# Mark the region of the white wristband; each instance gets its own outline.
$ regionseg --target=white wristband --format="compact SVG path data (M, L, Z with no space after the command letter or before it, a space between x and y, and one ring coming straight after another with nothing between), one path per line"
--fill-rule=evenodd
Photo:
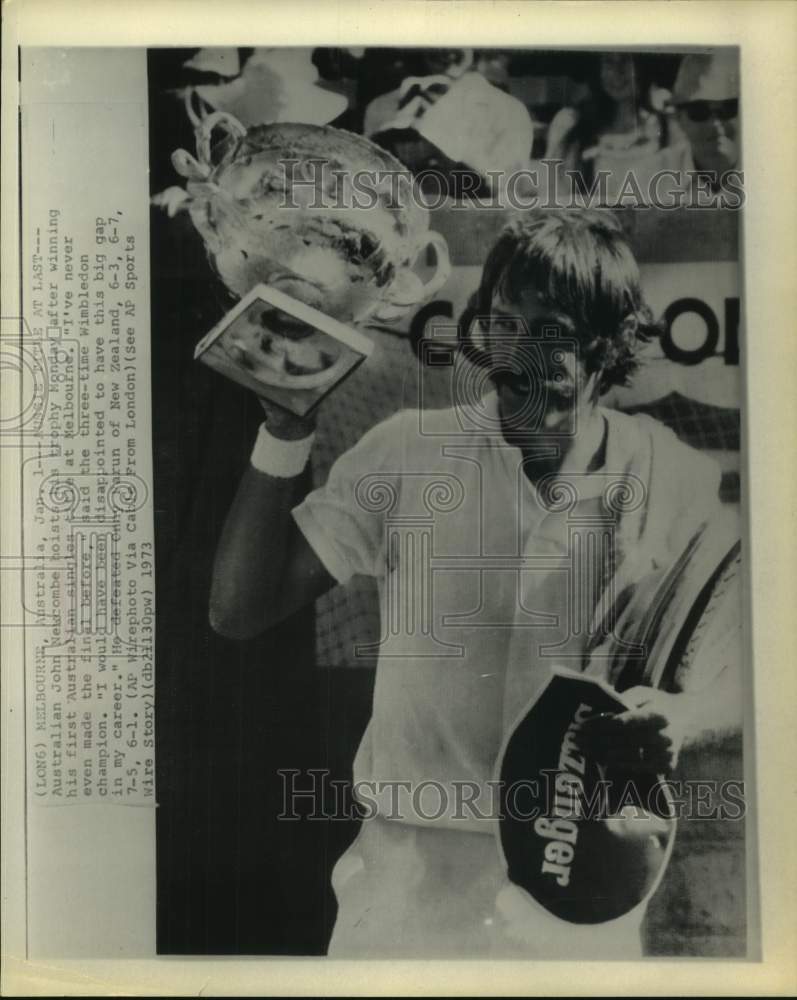
M261 426L249 461L256 470L276 478L292 478L297 476L305 469L315 436L313 432L305 438L297 440L285 440L277 438L269 433L264 422Z

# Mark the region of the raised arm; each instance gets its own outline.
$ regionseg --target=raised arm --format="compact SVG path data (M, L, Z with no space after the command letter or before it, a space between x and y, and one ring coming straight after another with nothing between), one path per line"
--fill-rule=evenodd
M215 557L209 615L212 628L224 636L241 639L251 638L314 600L335 583L292 518L291 511L301 498L297 495L298 476L278 476L259 471L251 465L245 471L225 522ZM296 442L295 449L302 450L300 441L313 432L313 422L299 419L264 402L267 429L272 436L284 442Z

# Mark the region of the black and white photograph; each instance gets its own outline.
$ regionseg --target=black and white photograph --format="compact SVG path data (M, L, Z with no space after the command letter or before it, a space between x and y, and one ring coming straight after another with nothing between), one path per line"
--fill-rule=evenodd
M152 314L158 697L158 947L163 953L317 955L358 958L747 956L757 949L749 924L743 724L749 677L743 659L740 407L744 329L740 278L743 108L738 50L219 49L149 51ZM315 358L296 356L297 388L242 387L189 363L195 338L249 292L254 282L271 285L356 330L372 344L366 360L307 417L288 397L314 375ZM254 338L267 385L281 323L256 316ZM230 327L228 357L248 338Z
M785 75L788 15L774 4L435 2L243 3L212 15L199 0L99 18L75 8L74 25L33 17L36 0L4 7L0 458L2 462L3 988L10 995L321 995L681 993L787 995L795 987L791 776L793 483L792 192L784 180L793 79Z

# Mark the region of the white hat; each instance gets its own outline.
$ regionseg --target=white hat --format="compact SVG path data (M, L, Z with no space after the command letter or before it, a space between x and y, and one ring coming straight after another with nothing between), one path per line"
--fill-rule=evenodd
M233 115L247 127L274 122L295 122L320 125L328 123L338 117L348 106L347 97L317 86L319 75L311 60L312 50L307 48L256 48L235 80L217 85L201 85L194 88L196 94L218 111L224 111ZM197 56L191 62L196 67ZM199 55L213 51L203 50ZM202 62L208 62L203 55Z
M238 76L240 72L240 60L237 48L227 48L215 47L201 49L190 59L183 63L184 68L193 69L199 72L210 72L229 78Z
M692 101L719 101L738 98L740 94L740 81L738 51L731 49L719 49L712 53L690 54L686 55L681 62L672 92L672 100L676 105Z
M395 128L413 128L452 160L462 162L484 174L491 170L511 171L527 166L533 141L533 124L524 104L491 84L479 73L467 72L457 80L436 76L420 78L410 77L403 81L401 89L404 93L416 84L423 90L437 83L445 83L448 89L432 104L419 96L407 103L390 122L380 125L380 131Z

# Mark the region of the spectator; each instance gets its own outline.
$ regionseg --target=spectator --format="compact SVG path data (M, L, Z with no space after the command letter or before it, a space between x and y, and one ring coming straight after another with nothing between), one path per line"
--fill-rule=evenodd
M676 110L678 124L683 132L689 148L684 163L685 169L714 172L717 176L739 165L738 130L739 79L738 60L735 51L721 50L712 54L688 54L682 61L673 89L672 102Z
M427 178L430 194L446 193L456 198L470 191L479 196L499 192L509 174L528 166L533 137L533 124L526 108L521 102L488 81L480 71L471 68L475 59L471 50L430 51L425 68L438 71L425 76L405 78L396 90L373 101L365 113L365 134L393 153L415 173L435 172ZM489 70L494 69L481 60L480 65Z
M560 180L569 172L575 172L589 189L599 171L609 172L606 195L608 201L615 201L628 172L632 169L642 190L658 167L657 154L669 141L667 123L662 109L655 107L657 92L638 60L628 53L602 53L597 58L588 79L590 96L577 107L564 107L554 117L549 126L545 158L558 161ZM561 189L569 193L569 187Z
M447 87L451 80L458 78L469 68L473 61L473 50L455 49L430 49L417 55L416 59L408 58L400 62L396 61L395 68L401 73L393 88L375 97L366 107L362 134L369 136L380 132L394 120L402 107L406 104L406 89L403 83L409 79L422 79L428 77L442 77L436 83Z
M740 162L738 139L739 73L737 53L729 50L718 50L713 53L687 54L681 62L673 87L671 102L679 138L659 154L658 169L663 172L656 184L656 198L663 204L675 204L677 195L687 196L679 201L703 207L729 206L738 208L741 203L741 177L731 178L727 172L739 170Z

